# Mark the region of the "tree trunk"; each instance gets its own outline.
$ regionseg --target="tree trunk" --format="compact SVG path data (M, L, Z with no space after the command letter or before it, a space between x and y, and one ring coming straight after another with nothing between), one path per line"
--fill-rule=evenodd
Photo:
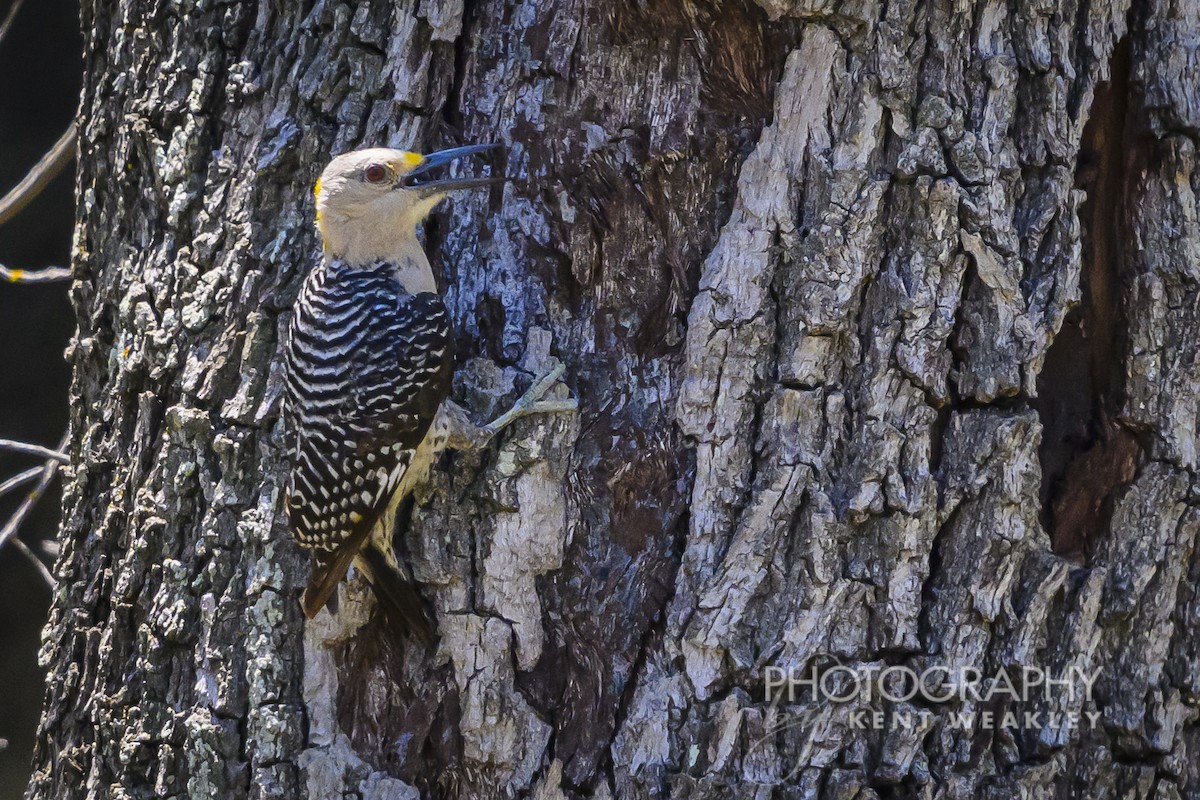
M50 680L29 798L267 797L330 798L1200 797L1200 591L1197 393L1200 388L1200 227L1196 217L1200 15L1193 0L1018 2L735 0L418 0L297 3L111 1L85 7L87 72L82 102L72 430L58 591L42 654ZM441 646L430 654L391 638L360 582L344 585L339 612L304 625L297 598L308 567L282 516L279 347L302 276L317 258L310 187L330 155L364 145L428 147L489 141L507 144L508 187L454 199L424 232L457 323L460 360L455 396L480 418L493 417L550 359L562 359L580 414L522 421L484 454L446 456L402 533L416 574L439 617ZM902 677L926 671L948 679L945 699L904 693ZM1012 694L985 680L1016 677Z

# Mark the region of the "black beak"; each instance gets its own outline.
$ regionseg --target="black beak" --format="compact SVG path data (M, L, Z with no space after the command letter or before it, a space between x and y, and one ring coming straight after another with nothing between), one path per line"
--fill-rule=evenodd
M420 190L422 197L454 190L481 187L503 182L508 179L502 175L487 177L465 178L431 178L430 172L464 157L492 151L501 148L499 144L482 144L446 149L425 156L423 162L404 176L400 182L400 187Z

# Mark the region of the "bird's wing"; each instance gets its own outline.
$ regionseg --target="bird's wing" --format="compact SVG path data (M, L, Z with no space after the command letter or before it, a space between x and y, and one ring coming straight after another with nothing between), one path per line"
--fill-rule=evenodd
M433 294L408 295L388 276L358 273L322 284L311 305L325 310L320 314L297 314L288 348L289 401L296 428L295 453L288 504L296 540L320 553L303 603L309 617L323 607L381 516L450 388L453 372L452 336L448 314L440 298Z

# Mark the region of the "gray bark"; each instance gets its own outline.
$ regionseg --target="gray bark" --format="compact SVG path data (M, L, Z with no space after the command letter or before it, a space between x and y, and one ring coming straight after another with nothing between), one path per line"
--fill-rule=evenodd
M57 597L42 651L50 682L29 797L708 798L1200 797L1200 570L1196 468L1200 333L1196 150L1200 134L1200 15L1194 2L814 2L778 0L265 3L113 1L84 9L88 67L82 104L72 436ZM404 535L415 571L438 613L442 645L428 655L390 639L360 584L344 587L339 613L303 625L296 597L308 567L282 521L278 349L301 277L316 258L310 186L329 155L368 143L425 148L457 142L503 141L512 184L443 208L425 234L457 322L462 360L455 396L481 419L493 416L551 359L561 359L581 413L522 421L483 454L449 456L435 470ZM1091 696L894 703L875 695L846 703L768 696L768 667L829 673L835 666L1098 672ZM955 714L1096 713L1096 727L954 728ZM859 730L855 713L922 711L918 725Z

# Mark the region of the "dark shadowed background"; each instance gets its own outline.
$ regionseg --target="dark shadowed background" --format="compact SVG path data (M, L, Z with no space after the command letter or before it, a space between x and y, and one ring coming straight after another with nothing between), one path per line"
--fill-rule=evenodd
M77 0L25 0L7 37L0 44L0 195L8 191L59 137L75 114L80 83L81 53ZM62 353L73 328L66 284L20 285L0 283L0 436L55 447L65 427L68 375ZM43 693L43 675L37 664L37 651L51 593L33 566L11 546L0 552L0 737L9 743L0 753L0 800L21 798L28 777L33 737ZM31 268L66 264L71 242L74 164L70 166L28 207L0 229L0 263L10 267ZM40 553L42 540L54 537L59 515L57 482L21 531L22 539ZM0 454L0 480L37 463L33 460ZM7 520L23 493L18 492L0 500L0 520ZM12 0L0 0L0 21L7 16Z

